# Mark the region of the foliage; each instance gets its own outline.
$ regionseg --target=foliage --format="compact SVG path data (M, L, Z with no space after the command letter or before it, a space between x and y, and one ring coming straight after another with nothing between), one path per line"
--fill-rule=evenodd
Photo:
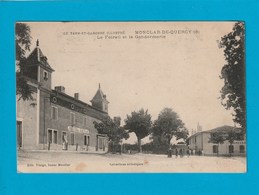
M94 126L97 130L99 134L106 134L108 137L109 141L114 142L112 143L117 144L123 139L128 139L129 137L129 135L127 131L122 127L120 127L119 123L118 123L112 119L108 116L106 117L104 117L101 122L98 122L94 121Z
M139 112L134 111L130 114L132 115L127 115L127 117L125 120L125 124L124 128L128 130L130 131L128 132L133 132L136 134L138 141L139 149L140 153L142 151L141 144L141 139L142 139L148 135L152 124L151 117L151 116L152 115L148 114L148 110L144 111L144 109L142 109L138 111Z
M230 131L227 136L226 139L227 140L228 140L231 145L233 144L236 139L237 141L237 133L233 131Z
M16 64L17 68L16 77L16 95L18 95L18 100L23 99L24 101L27 100L33 100L32 93L33 95L33 91L27 83L26 79L24 78L22 73L24 69L24 65L26 57L25 58L26 51L30 51L31 40L30 31L31 33L30 28L27 24L21 23L16 23L15 33L16 33L15 39L16 43Z
M223 133L221 132L214 132L213 134L212 132L209 140L210 144L211 143L217 144L217 155L218 157L219 148L219 144L223 144L225 140L225 137Z
M31 34L30 28L27 24L23 23L16 23L16 27L15 30L16 34L15 38L16 42L16 60L20 61L20 60L25 58L26 49L28 51L30 51L31 39L30 32Z
M27 100L32 100L34 99L32 95L33 93L33 92L32 88L28 85L26 80L21 73L22 72L16 72L16 95L18 95L18 99L17 100L23 99L24 101Z
M212 132L209 140L210 143L219 144L223 144L225 140L224 134L220 132L214 132L213 134Z
M246 125L246 113L245 84L245 65L244 46L245 30L243 22L238 22L233 26L233 31L221 38L220 44L220 48L224 48L224 54L227 64L224 65L222 69L220 78L224 80L224 85L221 90L221 95L222 105L227 109L233 108L234 112L234 117L233 121L241 125L245 131Z
M150 139L152 139L152 147L153 147L152 149L153 153L158 154L166 154L168 149L168 147L167 138L163 136L153 136L152 133Z
M166 139L167 144L169 147L170 143L170 142L173 136L175 136L177 140L183 138L183 139L187 139L188 135L188 132L184 125L184 124L176 112L175 112L170 108L164 108L160 113L157 120L154 123L152 130L152 138L153 140L157 140L160 145Z

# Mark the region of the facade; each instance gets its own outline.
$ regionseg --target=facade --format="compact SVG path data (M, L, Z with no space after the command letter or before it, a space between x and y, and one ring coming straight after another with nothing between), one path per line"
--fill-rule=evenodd
M206 131L202 131L190 136L187 140L189 144L189 149L191 150L192 154L203 155L213 156L222 155L226 155L245 156L246 154L246 142L242 135L241 137L240 135L241 129L239 128L228 126L223 126L210 130ZM226 138L229 132L231 132L231 131L235 132L238 138L239 139L235 140L231 145L226 139L223 144L219 144L211 143L210 140L212 134L216 132L221 132L225 138Z
M107 148L107 137L104 135L100 135L95 128L93 122L100 122L102 118L108 116L108 102L101 89L100 84L96 93L91 101L92 105L87 104L79 99L79 93L75 93L73 98L65 93L65 87L61 86L58 86L52 89L52 72L54 71L39 47L39 43L37 40L37 46L27 58L26 61L26 66L23 72L23 74L31 88L34 91L33 96L34 100L22 101L24 100L17 100L17 147L25 149L45 149L86 150L95 150Z

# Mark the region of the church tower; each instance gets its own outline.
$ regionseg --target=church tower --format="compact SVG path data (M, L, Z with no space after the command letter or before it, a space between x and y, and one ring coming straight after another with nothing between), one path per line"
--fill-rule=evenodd
M93 107L94 107L104 112L108 113L108 105L109 103L107 99L106 100L106 95L104 95L101 89L100 85L99 83L99 87L95 95L91 101Z

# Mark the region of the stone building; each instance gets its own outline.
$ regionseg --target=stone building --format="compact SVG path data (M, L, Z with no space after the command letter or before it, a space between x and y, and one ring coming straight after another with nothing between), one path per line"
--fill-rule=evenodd
M227 156L232 155L241 156L245 156L246 154L246 142L240 128L233 127L229 126L222 126L217 128L205 131L201 131L190 136L187 140L189 147L193 154L202 155L214 156L218 155ZM220 144L219 145L214 143L210 142L211 135L216 132L221 133L224 139L225 139L224 143ZM232 144L227 140L226 139L228 135L231 131L235 133L236 135L236 140L234 140Z
M91 101L92 105L86 103L80 100L79 93L75 93L73 97L66 94L64 86L58 86L52 89L52 73L54 70L48 62L47 58L42 52L37 41L36 47L27 58L25 63L26 67L23 74L31 88L34 91L33 96L34 100L22 101L24 100L17 100L17 147L25 149L65 149L72 150L81 149L90 150L103 149L107 148L107 137L104 135L99 135L93 124L94 121L99 122L103 117L108 116L108 105L109 103L101 89L100 84L96 93Z

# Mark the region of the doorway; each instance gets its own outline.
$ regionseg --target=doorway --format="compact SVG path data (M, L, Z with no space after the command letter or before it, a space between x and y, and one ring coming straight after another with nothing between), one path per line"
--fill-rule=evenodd
M21 121L17 121L17 147L20 148L21 148L23 143L22 142L22 122Z

